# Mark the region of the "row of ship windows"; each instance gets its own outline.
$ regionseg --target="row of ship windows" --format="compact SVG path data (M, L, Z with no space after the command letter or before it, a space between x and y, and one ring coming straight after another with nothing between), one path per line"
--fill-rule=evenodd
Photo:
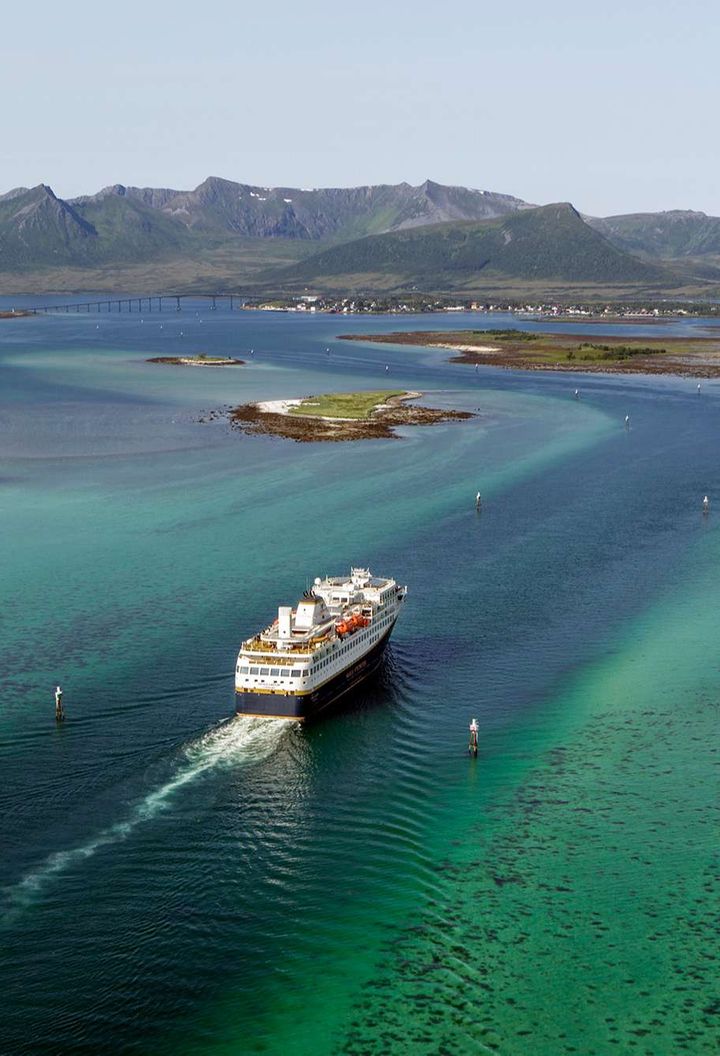
M238 666L237 673L242 675L280 677L300 677L303 673L301 669L292 669L292 670L277 668Z
M349 642L341 646L334 655L339 656L344 655L348 650L361 641L365 640L369 632L362 632L361 634L356 636Z

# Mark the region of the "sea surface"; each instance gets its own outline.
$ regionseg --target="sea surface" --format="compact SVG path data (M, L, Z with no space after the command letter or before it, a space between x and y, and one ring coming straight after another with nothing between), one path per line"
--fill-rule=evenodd
M64 314L0 321L0 1046L3 1056L46 1054L361 1056L500 1053L506 1056L715 1053L720 1025L719 785L720 769L720 384L683 378L521 373L451 364L445 351L341 342L338 333L519 325L511 316L345 317L234 312L199 301L161 314ZM308 727L233 716L233 667L238 644L320 575L358 564L408 584L409 597L380 675L335 716ZM428 405L470 409L473 420L404 429L396 440L314 445L240 434L207 412L250 400L380 387L421 389ZM148 364L148 356L201 353L241 356L244 368L205 371ZM479 758L467 757L467 725L476 716L481 728ZM54 722L53 687L64 687L67 722ZM668 324L677 333L707 332L707 320ZM645 334L646 327L617 325L614 333Z

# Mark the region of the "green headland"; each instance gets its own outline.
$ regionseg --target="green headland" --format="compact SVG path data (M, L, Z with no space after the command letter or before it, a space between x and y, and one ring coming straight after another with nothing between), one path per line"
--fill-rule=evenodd
M589 340L586 334L529 332L517 329L485 329L481 330L396 332L378 335L339 335L346 340L445 348L456 352L452 362L490 365L518 369L627 372L634 373L690 375L701 377L720 377L720 341L716 338L687 338L666 336L656 339L609 336L599 332Z

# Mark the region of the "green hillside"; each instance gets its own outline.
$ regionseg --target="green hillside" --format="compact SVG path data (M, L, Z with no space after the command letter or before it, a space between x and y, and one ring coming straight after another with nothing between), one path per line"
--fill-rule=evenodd
M97 236L92 247L92 260L99 262L112 261L116 262L139 261L182 252L192 252L198 248L199 240L182 224L158 210L147 206L136 200L116 194L109 194L105 197L77 201L73 207L83 220L92 226Z
M588 218L587 222L611 241L614 245L629 252L659 259L673 259L709 256L720 256L720 217L709 216L701 212L676 210L667 212L627 214L602 218Z
M59 199L43 184L35 188L16 190L0 198L0 270L63 264L79 260L84 261L90 259L97 236L93 227L79 215L73 207Z
M22 271L40 268L91 267L106 264L136 263L191 252L199 248L199 240L183 225L159 211L120 195L110 193L88 199L78 199L72 204L56 197L49 187L40 185L35 188L13 192L0 199L0 271Z
M620 250L586 224L570 204L559 204L514 212L502 218L476 223L447 223L367 237L313 255L286 271L283 277L289 283L310 282L350 288L390 279L400 288L418 284L430 288L462 288L487 277L529 281L547 280L604 284L631 283L655 283L669 279L663 268L643 262Z

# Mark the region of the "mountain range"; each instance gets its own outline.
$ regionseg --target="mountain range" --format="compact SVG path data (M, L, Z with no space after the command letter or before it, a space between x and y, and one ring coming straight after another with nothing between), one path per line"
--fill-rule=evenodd
M407 184L321 189L267 188L211 177L191 191L112 185L93 195L62 200L46 185L14 189L0 196L0 289L9 292L62 289L184 289L293 290L311 285L320 289L404 290L413 287L431 291L551 287L646 288L674 290L709 287L720 282L720 219L692 211L638 214L600 218L582 216L568 203L538 207L510 195L426 182L417 187Z

